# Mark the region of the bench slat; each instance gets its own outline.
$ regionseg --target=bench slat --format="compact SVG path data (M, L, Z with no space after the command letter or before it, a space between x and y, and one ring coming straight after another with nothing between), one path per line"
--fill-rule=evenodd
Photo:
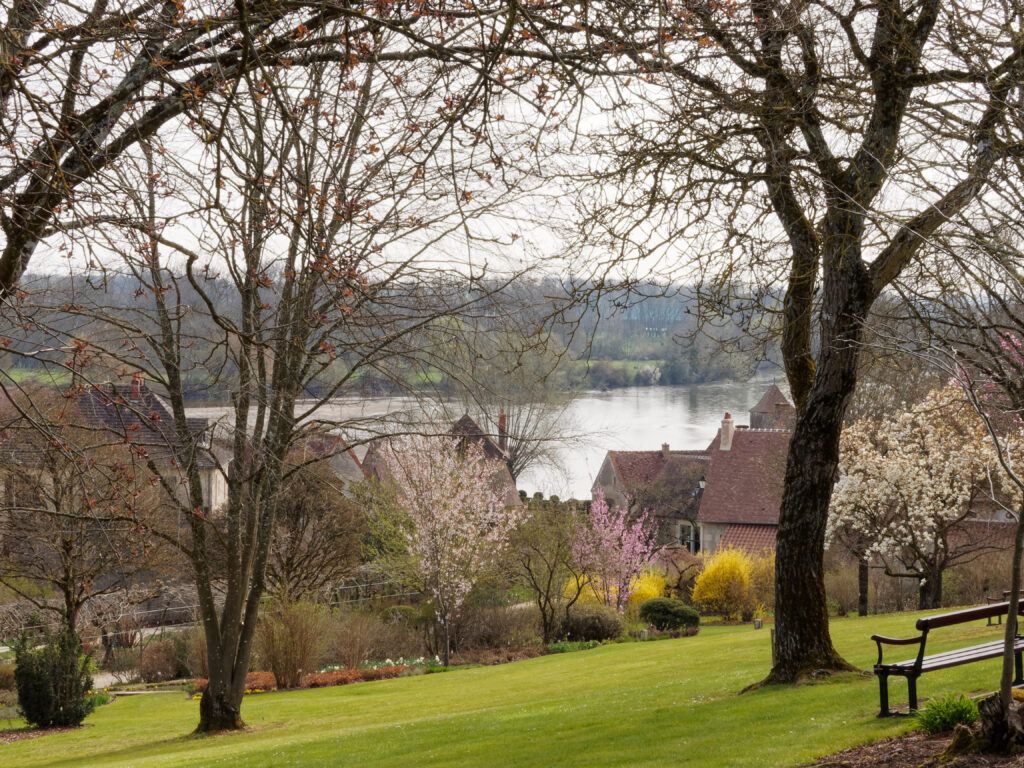
M1000 657L1003 651L1003 640L998 640L988 643L926 656L922 661L921 672L951 667L971 662ZM894 672L911 671L916 663L916 658L880 665ZM1024 638L1019 638L1014 645L1014 651L1024 651Z
M1009 601L984 606L921 618L916 623L917 630L921 631L959 624L1006 614L1009 608ZM1024 613L1024 599L1021 600L1018 606L1018 614Z

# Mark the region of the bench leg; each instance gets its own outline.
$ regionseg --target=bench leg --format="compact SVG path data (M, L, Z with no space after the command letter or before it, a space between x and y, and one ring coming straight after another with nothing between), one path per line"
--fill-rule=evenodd
M911 712L917 711L918 707L917 690L916 686L917 678L913 676L908 676L909 708Z
M878 717L890 717L892 714L889 709L888 700L888 673L880 672L878 674L880 690L880 711Z
M1015 677L1012 685L1019 685L1024 684L1024 665L1022 665L1022 653L1019 651L1015 653L1015 661L1014 665L1015 671Z

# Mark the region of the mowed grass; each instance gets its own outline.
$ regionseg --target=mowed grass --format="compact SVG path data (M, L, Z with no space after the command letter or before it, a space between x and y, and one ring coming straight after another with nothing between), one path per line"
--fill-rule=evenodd
M248 732L197 738L190 733L198 719L198 703L175 694L123 697L93 713L83 729L0 746L0 767L48 766L402 766L795 766L842 748L896 734L912 726L910 719L877 719L878 694L875 679L847 673L829 681L795 687L769 687L740 695L739 690L766 674L770 661L769 630L746 627L704 627L697 637L666 641L612 645L582 652L554 655L507 665L323 689L247 696L242 710ZM869 669L877 653L869 635L911 636L916 613L833 621L833 639L847 660ZM993 687L998 679L998 661L935 672L922 678L919 691L924 698L952 692L976 692ZM997 636L999 629L978 624L934 633L930 650L962 646ZM893 702L906 704L906 685L900 679L891 684Z

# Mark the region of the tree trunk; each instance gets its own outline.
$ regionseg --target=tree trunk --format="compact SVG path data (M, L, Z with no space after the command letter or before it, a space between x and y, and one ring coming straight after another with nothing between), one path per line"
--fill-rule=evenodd
M1001 676L998 694L990 697L979 704L981 733L988 741L988 748L997 752L1010 752L1024 744L1024 724L1021 717L1021 710L1012 699L1012 689L1014 674L1014 646L1019 624L1017 610L1013 609L1020 599L1022 555L1024 557L1024 505L1018 511L1018 522L1015 530L1010 589L1010 607L1008 611L1005 626Z
M832 489L838 472L839 444L846 409L855 386L863 321L872 301L870 282L861 262L857 238L859 221L832 222L838 231L829 238L824 249L825 279L822 291L821 352L809 389L805 380L792 388L808 392L804 405L800 407L789 447L777 536L774 666L765 683L792 683L813 670L848 670L853 668L838 655L831 642L824 582L824 538Z
M209 733L244 729L245 726L240 715L241 697L232 695L230 686L217 686L217 691L212 678L207 688L204 692L200 701L200 721L196 729L195 733Z
M919 610L928 610L942 607L942 575L940 571L939 573L928 573L924 579L919 583Z
M447 668L450 664L450 630L449 623L447 620L443 622L444 649L443 650L443 665Z
M833 649L828 628L828 616L823 574L824 538L828 507L837 464L839 425L822 420L823 413L815 413L813 397L807 410L799 417L789 451L777 539L776 563L775 648L775 664L766 683L790 683L817 669L838 670L851 668Z
M865 618L868 614L869 580L869 568L867 560L862 556L858 561L858 615Z

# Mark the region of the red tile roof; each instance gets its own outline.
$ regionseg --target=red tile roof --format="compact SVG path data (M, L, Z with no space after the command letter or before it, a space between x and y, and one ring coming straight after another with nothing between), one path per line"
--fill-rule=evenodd
M609 456L627 494L633 496L659 478L667 467L678 466L680 459L692 458L701 461L707 461L708 451L669 451L667 456L660 450L654 451L609 451Z
M464 438L481 443L485 456L489 459L497 459L506 460L506 455L486 432L466 413L457 421L453 425L448 434L458 438Z
M730 524L725 527L719 543L719 548L725 548L740 549L756 555L769 550L774 551L776 544L776 525L756 525Z
M783 404L791 409L792 406L788 399L778 387L773 383L756 405L750 409L750 413L758 413L775 414L777 404Z
M754 407L749 410L751 428L766 429L792 429L795 423L796 410L779 388L773 384Z
M766 430L736 429L730 451L719 450L720 431L709 448L710 460L706 477L706 486L701 501L698 521L711 523L777 524L782 495L786 457L791 434L788 430Z

